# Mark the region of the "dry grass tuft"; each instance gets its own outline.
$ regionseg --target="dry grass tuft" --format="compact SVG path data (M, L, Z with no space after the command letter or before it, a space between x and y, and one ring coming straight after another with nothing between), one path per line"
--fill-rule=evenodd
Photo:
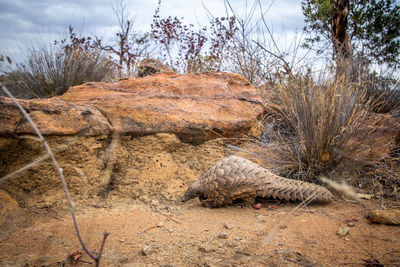
M72 86L79 85L91 81L101 81L113 78L115 76L116 66L110 58L103 52L99 50L85 50L79 47L67 50L59 45L48 46L40 43L37 47L27 49L20 63L13 67L9 66L6 67L2 79L4 83L15 96L27 98L45 98L63 94Z
M265 99L268 114L265 119L266 125L261 145L265 150L264 156L266 161L273 164L273 168L278 174L297 179L318 183L320 176L332 177L333 175L343 177L344 173L359 174L366 173L366 166L374 172L379 168L379 176L382 180L382 172L391 177L391 182L400 185L400 175L396 175L392 168L386 167L397 161L390 153L395 149L394 136L399 132L398 123L388 114L377 114L373 112L378 102L374 98L368 97L367 88L362 80L352 81L345 76L322 75L315 79L309 75L297 75L282 79L272 87L265 87L263 95L270 95L270 100ZM383 171L382 164L389 171Z

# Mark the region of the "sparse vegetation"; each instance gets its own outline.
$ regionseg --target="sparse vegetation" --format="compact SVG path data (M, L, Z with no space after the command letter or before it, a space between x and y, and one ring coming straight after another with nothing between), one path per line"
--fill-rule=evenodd
M15 67L11 66L6 66L4 73L4 82L17 97L33 98L31 97L43 98L50 97L63 94L69 87L91 81L100 81L112 79L115 75L115 63L102 51L91 46L90 41L83 38L77 38L71 27L70 30L70 39L57 42L53 45L40 44L36 47L27 48L23 61L17 63Z
M331 32L334 9L339 2L349 4L349 0L303 0L302 4L307 23L305 45L311 50L325 37L330 43L317 48L332 52L322 71L315 71L313 63L297 56L303 40L297 38L291 46L282 48L277 42L265 19L266 13L260 0L254 0L241 18L228 0L226 0L226 17L210 17L209 26L186 25L181 18L171 16L160 18L161 0L155 12L150 32L140 33L134 30L134 21L127 13L127 1L115 0L113 7L120 27L110 45L95 37L78 36L70 25L68 37L51 45L41 45L27 50L24 59L13 66L10 57L0 55L0 82L8 86L18 97L43 98L63 94L69 87L91 81L106 81L135 76L137 62L154 55L178 73L196 73L212 71L231 71L241 74L257 87L266 108L262 138L249 140L257 144L257 153L275 174L314 183L329 183L346 192L342 182L352 185L351 196L359 200L355 188L379 196L399 198L400 185L400 89L394 66L398 66L399 42L392 29L385 28L400 8L393 1L353 1L349 26L345 23L339 25L353 37L345 54L340 55L344 42L339 42ZM269 204L265 199L252 207L268 209L268 224L261 210L254 214L251 209L228 209L222 212L199 213L200 207L180 206L175 202L187 179L202 170L204 163L225 155L226 149L220 140L192 145L169 133L144 134L122 136L119 131L121 122L144 125L149 122L139 109L135 120L107 121L112 132L105 131L104 136L91 136L76 144L75 136L61 146L53 149L62 160L59 165L46 142L26 112L11 95L7 93L35 130L49 153L0 179L10 187L22 189L19 198L40 193L41 180L25 189L20 180L13 184L11 179L30 168L34 178L42 174L47 184L51 174L46 167L36 173L39 163L51 157L62 181L79 244L59 241L72 237L69 222L52 214L52 227L29 227L21 233L7 228L9 246L1 246L8 253L21 243L26 249L32 244L50 244L55 252L61 244L73 265L85 262L79 250L68 251L80 245L97 267L103 254L105 264L124 265L167 263L193 265L249 264L272 265L292 264L315 265L309 258L316 246L331 249L332 243L341 245L329 252L357 250L364 241L370 250L363 259L360 254L340 257L331 252L325 260L320 252L315 259L339 265L356 263L335 261L339 259L360 259L370 266L383 266L379 261L383 257L400 251L388 249L397 246L398 240L387 240L388 229L366 238L363 231L375 231L376 227L361 219L364 211L344 198L333 203L333 207L318 206L309 211L306 200L294 208L286 205L284 213L277 209L286 202ZM23 139L34 139L28 135L10 143L7 136L1 140L5 155L1 166L5 173L15 159L25 160L39 151L35 145L30 149ZM75 215L74 207L66 184L76 186L73 197L91 207L88 212L80 210L82 238ZM40 209L32 221L65 204L51 200L38 206L26 206ZM108 232L101 239L98 231L99 221L115 232L108 249L104 247ZM41 100L23 102L32 112L43 107ZM118 107L133 115L135 106L125 102ZM375 71L382 63L392 69L381 76ZM88 108L80 113L87 120L96 119ZM391 36L385 39L383 34L369 40L372 34L380 31ZM276 191L281 194L298 194L300 190ZM88 249L101 241L98 253ZM71 94L60 97L64 101L74 101ZM341 240L350 230L344 223L354 228L351 235ZM238 214L247 218L236 226ZM41 257L36 262L43 264L51 258ZM64 137L49 137L55 144ZM372 50L380 41L385 43L376 51ZM126 198L113 208L121 194ZM108 221L104 220L102 209L107 210ZM364 2L370 9L362 14ZM367 17L377 15L370 25ZM98 108L103 117L112 116ZM344 232L335 233L339 223ZM30 152L20 153L19 145ZM28 256L34 258L41 247ZM20 257L18 250L10 259ZM26 244L24 235L32 235ZM48 189L46 196L57 193ZM342 11L342 19L349 15ZM163 92L162 98L171 97ZM86 157L99 159L86 161ZM72 159L77 164L71 168ZM346 210L339 214L336 209ZM395 239L399 233L392 232Z
M327 58L324 71L312 71L312 62L297 60L298 49L303 41L298 39L291 50L284 50L278 46L266 22L260 1L256 0L243 18L235 16L240 28L232 54L239 59L240 64L235 64L237 71L259 86L259 90L266 104L267 113L265 123L264 139L259 145L265 148L264 159L273 165L277 174L294 178L319 183L319 177L323 175L338 180L348 180L353 184L368 184L372 190L377 189L377 184L381 184L380 191L384 190L387 195L393 195L400 186L400 176L395 173L399 170L399 158L393 157L398 145L394 137L380 139L383 132L390 128L398 129L399 121L394 120L393 115L398 117L399 103L398 85L394 70L385 73L384 77L376 72L371 62L358 53L354 56L348 53L344 59L337 55L333 63ZM253 21L258 21L258 27L263 29L263 38L255 38ZM256 17L255 9L261 12ZM228 2L231 12L235 12Z
M272 91L272 105L267 107L269 115L266 136L269 140L264 145L268 151L273 151L276 169L278 173L295 178L318 183L318 177L324 175L340 177L345 172L353 174L367 166L376 166L380 163L391 158L390 148L394 140L386 140L382 143L374 139L379 131L388 126L388 118L372 112L377 103L371 99L367 100L367 91L363 81L351 82L344 76L337 78L330 76L321 76L317 80L308 75L297 75L281 81L272 88L265 88ZM382 152L386 146L387 150Z
M138 62L151 56L154 51L154 46L152 40L152 36L148 33L139 33L134 30L134 20L127 12L128 1L122 0L115 0L112 4L114 13L117 18L119 27L119 31L115 34L115 38L112 42L112 44L104 44L102 40L96 37L96 47L106 52L110 55L116 57L118 64L118 78L127 77L132 77L137 70L136 66Z
M153 18L152 29L151 33L159 49L159 53L160 59L169 64L171 68L180 73L192 73L208 71L220 71L222 68L224 55L228 54L233 45L232 42L237 30L235 16L230 16L210 19L210 27L202 27L196 30L193 24L187 25L183 23L183 18L173 17L161 18L159 14L161 2L159 0L159 5L155 11Z

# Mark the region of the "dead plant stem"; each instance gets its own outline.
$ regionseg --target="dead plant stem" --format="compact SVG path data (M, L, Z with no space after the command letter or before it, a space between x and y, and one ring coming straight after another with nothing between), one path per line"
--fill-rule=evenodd
M108 233L104 233L103 241L101 247L101 249L96 257L86 246L81 236L77 222L74 210L74 205L71 199L69 191L64 177L62 168L59 165L50 147L33 121L29 115L26 111L20 104L16 98L12 95L4 85L2 85L2 90L6 93L8 97L10 97L15 104L20 110L32 127L36 134L37 134L54 164L55 168L58 172L60 177L67 200L69 204L71 214L75 230L80 243L85 252L96 262L96 266L98 266L100 261L101 253L103 249Z

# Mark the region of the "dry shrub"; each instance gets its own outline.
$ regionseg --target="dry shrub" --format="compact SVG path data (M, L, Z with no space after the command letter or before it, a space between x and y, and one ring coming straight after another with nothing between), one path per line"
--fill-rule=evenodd
M261 145L265 150L265 160L271 164L276 172L282 175L311 182L319 182L318 177L325 175L332 178L339 177L345 177L344 173L367 173L374 175L375 170L380 172L379 177L386 174L391 176L393 181L399 185L400 178L389 165L395 161L391 156L391 152L395 147L394 140L399 130L396 122L390 115L373 113L372 111L376 102L367 98L367 91L362 80L350 81L347 76L321 75L316 79L308 75L295 75L282 79L272 87L264 87L262 95L271 97L265 100L268 113L265 119L266 125ZM383 171L382 164L389 171Z
M68 50L60 45L49 46L49 45L40 44L36 47L32 48L28 48L20 63L13 67L7 67L4 72L4 81L12 93L18 97L33 98L31 97L44 98L62 94L67 91L69 87L82 84L91 81L101 81L113 78L115 76L116 66L108 56L103 52L99 50L85 50L78 46Z

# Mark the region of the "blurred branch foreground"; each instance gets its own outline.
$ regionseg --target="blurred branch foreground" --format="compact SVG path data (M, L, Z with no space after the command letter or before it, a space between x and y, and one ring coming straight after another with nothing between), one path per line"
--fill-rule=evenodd
M20 105L18 101L8 90L4 85L1 85L2 89L7 95L7 96L11 98L14 103L18 108L29 123L32 128L41 141L52 161L56 170L58 171L63 187L69 206L74 226L77 236L82 247L87 254L95 261L96 267L99 266L101 256L107 236L110 234L105 231L101 247L96 257L86 246L81 236L75 214L74 209L74 205L71 199L69 191L64 177L63 170L59 165L50 147L29 115L24 108Z
M363 38L364 29L366 33L376 29L367 24L353 33L358 1L302 1L308 29L288 46L282 46L265 19L268 13L260 1L255 1L242 13L226 0L226 16L215 18L210 11L210 25L198 28L176 17L160 17L161 1L154 14L151 32L142 34L134 31L134 20L128 16L124 0L113 4L120 28L113 43L106 43L94 36L78 36L71 26L68 37L49 46L30 49L25 60L15 65L7 56L0 56L2 73L0 81L19 98L0 96L0 201L8 200L10 205L1 204L2 214L7 214L0 240L11 240L19 218L16 213L62 212L69 206L80 245L98 266L108 234L90 233L91 228L99 229L96 219L89 218L87 221L85 212L94 207L97 212L87 212L94 218L101 216L100 208L117 212L110 207L118 203L127 205L120 209L134 213L129 215L118 213L107 226L112 229L130 229L133 244L122 238L109 238L101 261L114 266L136 261L146 264L168 262L159 258L165 250L171 263L208 265L206 254L233 264L257 261L267 266L276 259L279 264L289 257L288 262L310 262L301 252L324 243L325 248L337 248L338 253L326 254L333 249L321 250L318 261L326 265L347 263L345 250L353 262L379 263L384 256L393 257L399 238L392 242L373 237L380 254L368 253L360 257L360 249L351 246L367 239L347 229L358 222L363 228L382 235L397 237L398 233L382 225L382 231L367 223L354 201L337 195L337 201L328 206L313 206L312 210L304 203L283 217L279 213L287 204L256 199L255 209L261 209L255 219L252 209L224 209L224 217L200 209L197 200L180 206L180 200L187 187L215 162L233 154L253 161L281 176L326 185L324 181L353 187L352 195L369 196L368 204L391 208L399 200L400 176L399 91L396 44L392 39L387 42L387 57L376 57L356 44L365 42L363 47L368 47L368 38ZM52 264L60 255L49 255L52 252L31 252L36 258L25 261L17 255L10 254L9 242L0 243L1 259L7 258L7 265ZM399 10L396 4L380 6L380 1L365 2L375 8L371 14L382 25ZM148 220L137 215L145 213L139 208L151 209L153 217L166 220L154 225L154 219ZM304 233L291 232L291 228L313 231L313 243L304 243ZM153 241L153 232L161 235L169 245L158 246ZM74 212L79 212L83 222L81 238ZM274 215L268 218L268 229L253 229L258 225L265 226L264 212ZM85 239L89 247L102 242L98 253L90 251L82 241ZM127 248L117 262L114 248ZM318 62L310 61L309 55L328 56ZM330 228L313 230L305 227L311 224ZM229 225L245 218L252 224ZM26 225L34 225L29 216L21 216ZM313 46L328 40L323 49ZM85 210L75 209L72 200ZM215 222L232 219L223 225ZM96 226L86 222L91 219L96 221ZM317 239L323 233L330 238ZM79 259L78 253L67 251ZM385 16L380 10L390 10ZM353 219L342 214L354 214ZM172 236L180 247L174 246ZM343 242L354 237L354 242ZM380 66L386 71L379 73Z

